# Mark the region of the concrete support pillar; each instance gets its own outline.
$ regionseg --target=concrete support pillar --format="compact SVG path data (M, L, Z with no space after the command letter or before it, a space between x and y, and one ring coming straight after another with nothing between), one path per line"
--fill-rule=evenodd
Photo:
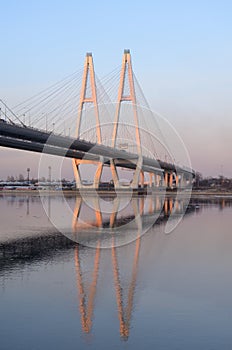
M114 183L114 187L115 189L119 189L120 187L119 179L117 169L115 163L116 162L112 159L111 158L110 165L112 176L112 178Z
M140 182L141 188L144 188L144 173L141 169L140 174Z
M176 188L180 187L179 186L179 174L176 174Z
M160 186L161 177L162 176L158 174L154 174L155 178L155 186L158 187Z
M185 188L186 186L186 177L184 173L181 174L181 179L180 184L181 182L180 186L181 188Z
M73 160L73 168L75 177L76 185L77 189L88 188L98 189L99 187L101 176L104 164L104 163L100 161L98 162L94 161L96 162L80 159L82 160L74 159ZM92 185L83 185L82 182L80 170L80 165L83 164L95 164L97 165L97 169L94 176L94 180Z
M173 188L173 173L170 173L169 176L169 188Z
M165 172L164 175L164 185L167 189L168 185L168 172Z
M140 155L137 161L136 168L134 173L132 182L130 187L133 189L138 189L139 185L139 182L140 174L142 166L143 158L142 160L142 155Z
M99 187L101 177L103 168L103 165L104 164L100 163L99 164L96 171L94 178L94 179L93 187L96 189L100 188Z
M149 187L152 188L153 186L153 178L154 174L153 173L149 173Z
M142 165L142 156L140 156L137 161L136 168L134 172L133 178L131 183L130 186L131 189L138 189L140 184L143 189L144 185L144 173L141 169ZM110 162L110 167L112 175L112 179L114 183L114 188L116 189L120 189L125 188L120 185L120 182L117 170L116 161L113 159L111 159Z
M165 186L164 177L164 173L162 173L160 177L160 179L159 183L160 187L164 187Z
M80 163L76 160L73 159L73 168L75 179L76 184L76 188L81 188L82 184L81 182L80 171L79 167Z

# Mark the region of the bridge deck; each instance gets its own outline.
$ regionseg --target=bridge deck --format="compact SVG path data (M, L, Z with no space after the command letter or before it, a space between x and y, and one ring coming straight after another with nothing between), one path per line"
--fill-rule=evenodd
M105 164L109 164L111 159L117 160L117 166L126 168L135 169L138 158L138 155L103 145L95 143L88 142L84 140L71 138L71 137L59 135L41 130L36 129L29 127L25 127L4 122L0 122L0 146L29 151L42 153L46 153L71 158L93 160L103 160ZM194 176L194 171L191 169L180 167L173 164L146 157L143 157L142 170L155 173L161 173L165 171L189 174L189 175Z

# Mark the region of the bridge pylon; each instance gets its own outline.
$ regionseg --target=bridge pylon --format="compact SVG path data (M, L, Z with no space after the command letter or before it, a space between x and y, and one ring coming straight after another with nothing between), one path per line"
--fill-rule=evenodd
M94 67L92 53L87 53L85 59L84 69L83 74L81 91L78 110L78 114L76 132L76 136L78 139L81 135L81 126L83 115L84 105L87 103L92 104L96 121L96 129L97 143L100 144L102 143L102 139L100 123L97 97L97 93ZM73 167L76 183L77 188L95 188L95 189L99 187L100 180L103 168L103 163L99 157L99 161L91 161L84 159L73 159ZM82 182L80 170L80 164L97 164L97 169L95 173L94 180L92 185L83 185ZM88 88L88 82L90 86ZM90 96L88 94L90 90Z
M124 101L131 102L133 110L133 114L135 127L135 139L136 141L138 158L136 164L136 168L134 174L133 179L130 185L131 188L135 189L139 187L139 182L142 164L142 160L141 139L140 135L138 113L137 109L136 96L134 82L131 57L130 50L124 50L120 78L118 93L113 131L112 140L112 147L116 147L118 132L118 128L120 120L120 115L121 105ZM116 164L116 160L112 159L110 164L114 183L115 188L121 188L120 184L117 171ZM128 79L129 92L125 93L125 89L126 79Z

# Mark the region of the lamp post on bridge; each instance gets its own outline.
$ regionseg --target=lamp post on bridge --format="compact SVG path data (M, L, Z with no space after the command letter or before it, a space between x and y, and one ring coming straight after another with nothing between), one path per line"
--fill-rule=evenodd
M51 168L52 170L51 166L48 166L48 177L49 185L49 189L51 189Z
M27 168L27 174L28 172L27 180L29 186L30 177L29 173L30 175L30 168Z

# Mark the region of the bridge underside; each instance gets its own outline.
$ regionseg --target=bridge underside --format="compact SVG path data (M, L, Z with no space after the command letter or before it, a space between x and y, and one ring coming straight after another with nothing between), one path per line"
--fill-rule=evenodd
M95 163L110 167L113 161L116 168L118 167L127 169L136 170L138 158L137 154L132 154L106 146L90 143L83 140L75 139L37 130L32 128L27 128L2 122L0 125L0 146L5 147L33 152L50 154L53 155L75 159L78 161L82 160L88 162ZM164 187L174 187L173 179L175 179L175 187L180 186L185 187L186 183L186 179L192 180L193 174L190 170L186 170L168 163L146 157L143 157L139 170L140 170L142 174L141 185L143 185L143 173L145 172L150 173L149 186ZM95 187L99 186L99 182L95 183Z

